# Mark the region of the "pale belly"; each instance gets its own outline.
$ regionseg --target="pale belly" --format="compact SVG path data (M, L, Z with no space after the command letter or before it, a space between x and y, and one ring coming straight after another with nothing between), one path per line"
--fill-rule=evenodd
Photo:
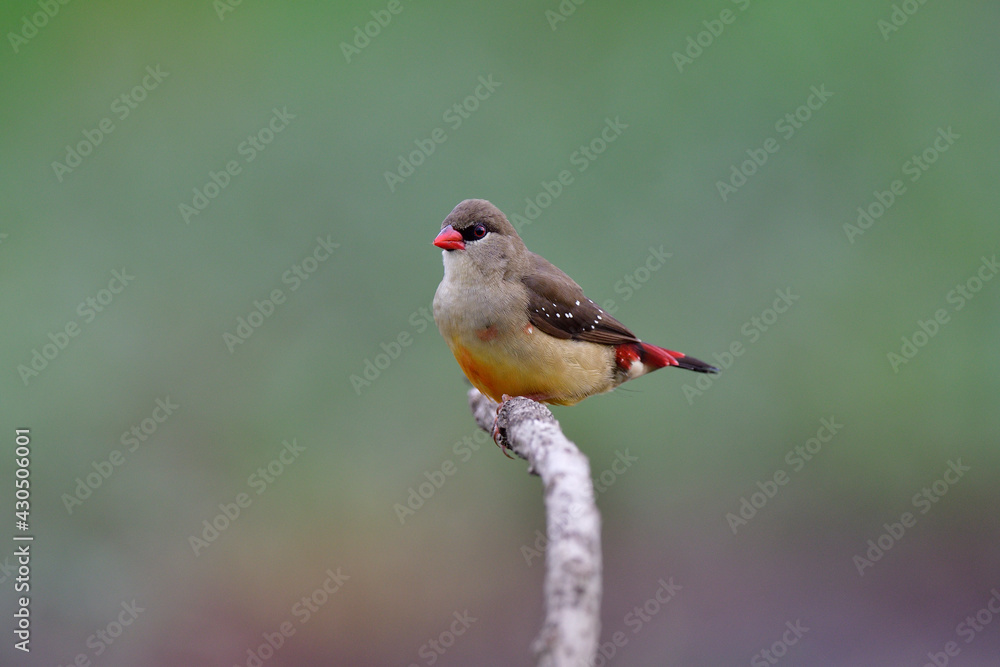
M529 324L518 330L500 335L489 328L477 330L473 336L445 336L450 348L466 376L480 391L499 402L504 394L511 396L524 396L543 402L564 405L572 405L591 395L611 390L619 383L615 375L614 349L608 346L578 341L556 339L535 329Z

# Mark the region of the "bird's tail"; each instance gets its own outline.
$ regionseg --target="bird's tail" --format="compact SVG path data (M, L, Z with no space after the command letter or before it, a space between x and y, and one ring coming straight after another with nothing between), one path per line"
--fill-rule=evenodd
M668 366L675 366L700 373L720 373L719 369L703 361L679 352L669 350L647 343L640 343L640 358L643 363L656 368L660 368Z

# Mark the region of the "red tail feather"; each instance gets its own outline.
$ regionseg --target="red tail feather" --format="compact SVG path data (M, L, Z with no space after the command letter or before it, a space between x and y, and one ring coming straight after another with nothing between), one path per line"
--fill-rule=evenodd
M675 366L689 370L705 373L718 373L719 371L716 367L682 353L665 349L648 343L640 343L641 351L641 359L644 363L657 368L668 366Z

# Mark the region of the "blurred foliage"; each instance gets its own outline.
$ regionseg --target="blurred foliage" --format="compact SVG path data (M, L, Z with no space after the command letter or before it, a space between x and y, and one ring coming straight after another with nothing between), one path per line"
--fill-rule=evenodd
M644 338L729 367L698 395L695 375L667 370L555 414L601 477L622 452L638 459L625 473L604 476L605 637L626 633L613 664L745 665L799 619L810 631L788 651L790 665L918 664L949 641L960 641L963 666L995 664L1000 635L990 626L967 645L955 625L984 606L997 582L1000 281L987 282L959 309L955 295L997 251L998 7L988 3L601 2L417 3L52 3L18 0L3 5L0 262L4 336L0 410L8 430L30 426L32 434L34 664L70 664L81 652L98 665L247 664L268 633L293 628L266 664L525 664L541 618L541 559L525 560L544 525L538 483L476 431L465 402L466 382L426 313L441 273L439 252L429 245L442 219L461 198L482 197L527 220L522 236ZM861 577L853 560L908 510L917 522ZM958 460L970 468L924 515L912 499ZM627 619L671 576L683 590L638 629ZM95 639L132 599L145 610L112 644ZM764 489L775 493L734 536L725 517ZM466 609L475 620L442 656L429 645ZM831 418L844 426L808 461L795 453ZM1 506L13 507L12 456L0 458ZM844 229L881 199L887 210L858 234ZM195 555L190 539L214 520L225 528ZM783 314L771 316L777 289L798 296ZM903 353L904 337L921 346L894 369L887 355ZM401 526L396 507L418 499L431 495ZM596 142L609 119L624 126L612 143ZM652 247L673 255L654 272L645 265ZM338 568L347 578L333 595L319 592ZM1 608L13 613L12 576L5 575ZM24 663L7 635L1 661ZM179 405L160 423L156 399ZM90 496L66 509L81 480ZM124 461L102 478L114 449ZM302 449L281 462L284 440Z

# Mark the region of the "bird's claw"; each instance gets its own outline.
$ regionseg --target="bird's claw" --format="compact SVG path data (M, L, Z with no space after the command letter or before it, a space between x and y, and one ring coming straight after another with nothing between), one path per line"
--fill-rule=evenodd
M496 411L496 415L493 426L491 430L491 435L494 441L508 459L514 459L514 457L509 454L507 445L501 442L501 431L499 423L499 418L501 409L504 403L513 397L503 393L501 401L498 405Z

